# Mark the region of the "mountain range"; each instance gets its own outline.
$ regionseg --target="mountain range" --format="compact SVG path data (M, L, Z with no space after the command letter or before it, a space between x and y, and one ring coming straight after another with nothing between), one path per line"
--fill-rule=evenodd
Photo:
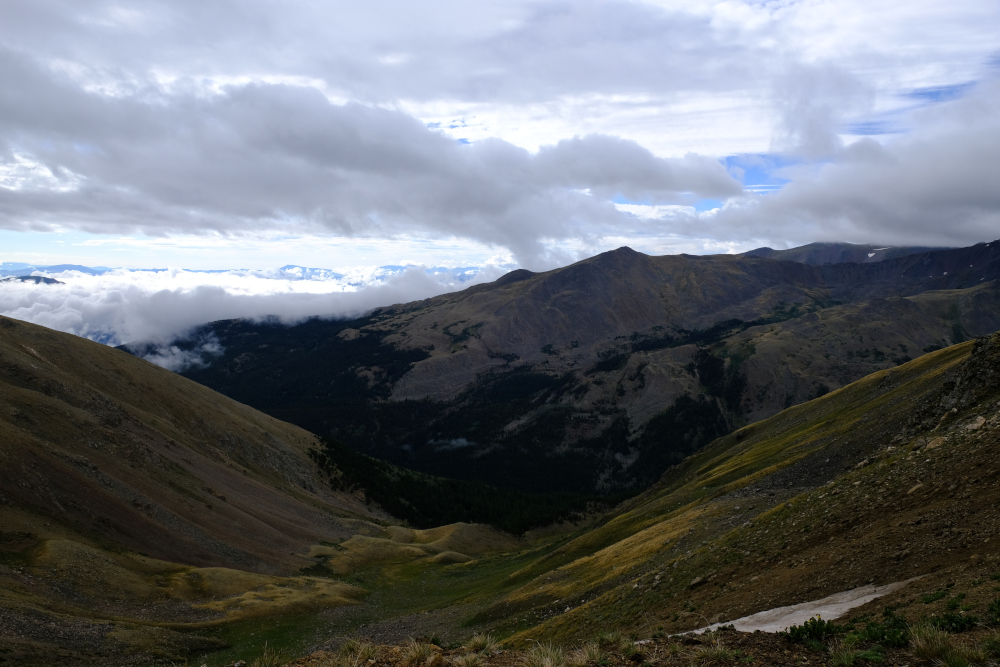
M792 253L798 261L757 256L648 256L623 247L548 273L514 270L496 281L427 300L381 308L357 321L311 320L295 326L240 320L219 321L196 330L180 347L211 338L224 352L206 366L191 367L184 375L233 398L365 454L426 473L537 492L604 494L632 493L655 482L663 471L718 437L878 371L895 367L925 353L1000 329L1000 246L994 241L966 248L911 252L879 261L817 264L815 249ZM127 348L148 355L150 348L135 343ZM840 246L834 253L855 253L856 247Z
M18 665L232 664L280 652L288 658L314 652L313 664L332 658L346 635L394 644L415 636L457 647L475 631L495 633L516 662L519 649L545 641L572 647L616 631L644 642L600 651L614 666L656 660L668 666L723 655L760 664L841 664L866 660L915 664L909 628L930 627L943 634L940 646L964 645L981 657L1000 618L1000 560L995 535L1000 526L1000 333L949 346L881 370L720 437L668 467L652 485L617 506L515 536L467 522L419 530L384 512L352 475L381 464L123 352L32 325L0 317L0 456L0 659ZM673 634L861 587L891 585L882 596L852 610L829 639L805 645L732 634L680 641ZM472 502L488 487L460 487L439 479L437 488L449 504ZM417 480L434 481L400 469L381 468L403 502ZM378 648L390 664L404 664L404 651ZM349 328L339 340L379 341ZM743 652L722 654L723 642L737 643Z

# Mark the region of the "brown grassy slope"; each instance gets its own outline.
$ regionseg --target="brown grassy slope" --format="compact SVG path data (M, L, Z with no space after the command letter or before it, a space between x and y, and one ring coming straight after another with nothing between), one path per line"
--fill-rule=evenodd
M76 337L0 317L0 531L30 533L42 540L68 537L126 549L173 562L202 566L223 566L274 573L295 571L309 563L308 547L320 540L342 538L355 532L344 517L368 516L369 510L351 497L331 495L323 486L305 453L314 437L301 429L278 421L183 378L117 350Z
M610 624L632 629L663 625L667 631L681 631L783 605L815 599L869 582L884 583L927 574L926 586L938 586L935 576L954 577L955 566L995 567L999 545L993 537L1000 528L1000 458L1000 334L987 339L942 350L890 371L882 371L822 398L788 410L720 440L665 475L662 483L625 505L614 518L515 575L529 581L478 618L512 630L529 628L518 637L572 639L590 636Z
M878 298L860 303L831 307L774 325L754 327L727 340L721 349L723 354L736 358L752 350L740 367L747 379L748 389L742 400L742 407L750 422L770 417L781 406L800 403L816 396L818 391L837 389L876 371L895 367L900 361L920 356L931 346L948 346L955 335L951 314L959 312L963 335L983 336L1000 328L1000 290L994 282L968 289L932 291L909 297Z
M563 368L591 364L599 352L618 344L614 339L635 333L653 333L653 327L692 329L709 327L722 320L737 318L748 321L770 314L779 304L828 305L832 299L854 304L876 298L912 296L931 290L961 289L979 285L1000 276L1000 243L970 248L908 256L869 265L852 264L817 266L745 256L648 256L623 247L563 268L539 274L517 271L491 284L379 311L385 327L397 333L386 340L407 347L433 348L430 358L418 363L395 387L393 398L452 398L479 373L505 363L498 354L516 354L521 360ZM544 345L552 345L559 357L541 352Z

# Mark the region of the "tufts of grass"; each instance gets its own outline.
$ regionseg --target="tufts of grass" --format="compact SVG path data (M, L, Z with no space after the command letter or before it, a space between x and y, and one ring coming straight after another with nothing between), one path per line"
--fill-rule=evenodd
M402 653L404 665L410 666L421 664L427 661L435 652L431 645L410 639L404 647Z
M941 660L947 664L947 659L957 653L951 637L946 631L929 624L921 624L910 628L910 643L913 656L920 659L931 661Z
M571 667L581 667L584 665L590 665L599 664L601 660L605 658L604 652L597 643L588 642L580 648L570 652L567 656L567 664Z
M684 649L682 644L678 642L674 641L662 648L663 651L667 657L673 657L678 655L682 653Z
M805 646L812 650L820 653L824 653L828 652L828 648L825 643L812 639L808 639L804 641Z
M480 667L483 661L481 653L471 652L456 656L451 658L450 663L456 667Z
M493 633L476 633L466 643L465 648L478 653L489 653L494 651L499 645L499 640Z
M526 652L522 659L523 667L562 667L565 663L565 656L562 648L551 643L545 644L538 643Z
M982 648L988 658L996 659L1000 659L1000 633L996 633L992 636L983 641Z
M740 656L739 652L726 647L720 638L715 638L708 644L697 648L691 655L692 664L701 665L706 665L721 662L731 662L735 660Z
M832 643L830 650L830 664L836 667L845 667L854 664L859 658L859 651L853 648L850 642L843 640Z
M344 643L339 650L339 664L343 667L359 667L365 664L370 660L376 658L378 650L374 644L349 637Z
M597 635L594 640L599 646L607 648L621 648L626 642L630 643L628 637L621 632L616 630L603 631Z
M278 651L269 646L267 642L265 642L261 656L256 659L251 663L251 667L278 667L284 663Z

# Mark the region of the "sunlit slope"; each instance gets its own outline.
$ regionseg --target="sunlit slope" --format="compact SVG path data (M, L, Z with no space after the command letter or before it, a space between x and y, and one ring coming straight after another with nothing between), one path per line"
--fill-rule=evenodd
M478 617L513 630L531 628L519 637L583 638L612 623L623 627L680 631L782 605L813 599L869 582L885 583L931 572L958 562L991 562L1000 545L983 541L998 527L997 455L999 451L997 400L1000 396L1000 334L990 338L941 350L891 370L878 372L830 394L733 433L668 471L655 487L624 505L613 518L515 574L529 581ZM960 536L955 543L940 538L941 531Z

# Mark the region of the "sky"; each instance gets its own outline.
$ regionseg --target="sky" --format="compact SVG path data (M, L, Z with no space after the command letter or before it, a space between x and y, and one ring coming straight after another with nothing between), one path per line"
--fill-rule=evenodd
M1000 3L977 0L586 1L484 0L477 2L190 0L11 0L0 9L0 262L67 263L129 268L262 269L292 264L328 268L391 265L491 267L549 269L625 244L648 254L739 252L762 246L781 248L817 241L943 246L967 245L1000 237ZM188 289L153 275L152 291ZM13 309L0 293L0 313Z

